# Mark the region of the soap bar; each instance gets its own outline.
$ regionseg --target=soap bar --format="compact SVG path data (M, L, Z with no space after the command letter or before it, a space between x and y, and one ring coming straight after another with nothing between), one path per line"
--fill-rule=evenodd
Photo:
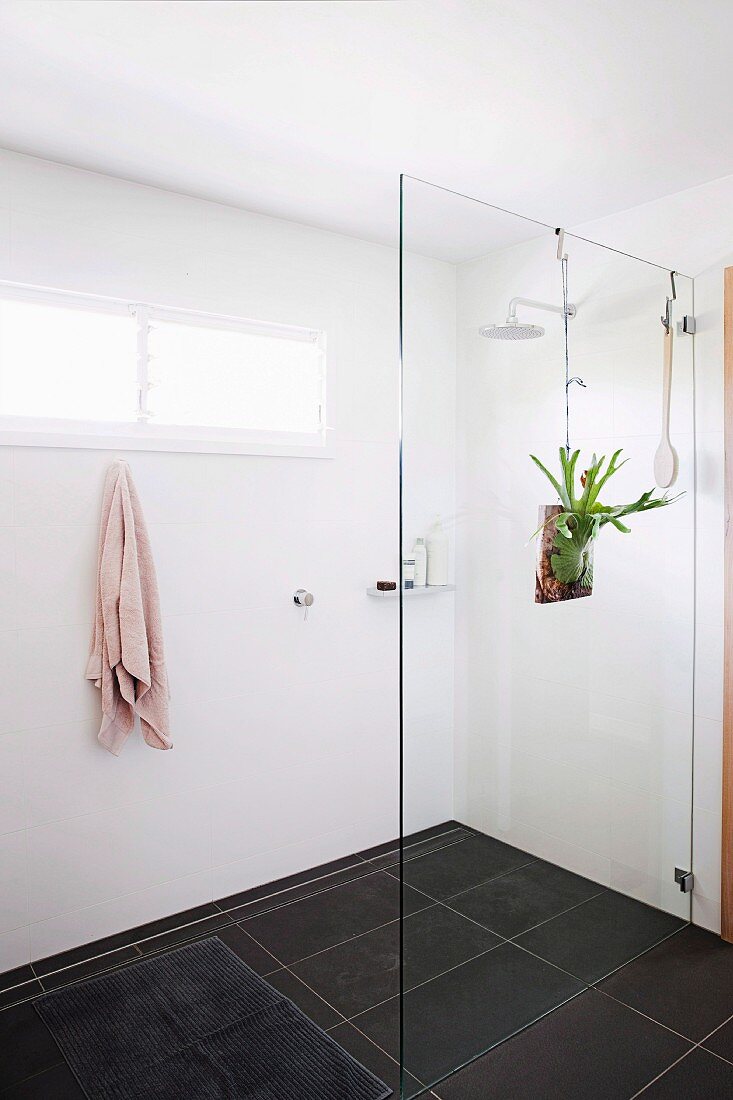
M397 586L396 581L377 581L376 585L377 591L391 591L396 590Z

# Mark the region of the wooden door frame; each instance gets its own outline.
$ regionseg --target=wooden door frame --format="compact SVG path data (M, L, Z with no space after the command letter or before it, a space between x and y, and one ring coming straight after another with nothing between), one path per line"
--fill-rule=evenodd
M725 529L724 564L724 645L723 712L721 906L721 936L725 940L733 943L733 267L726 267L724 274L724 469L725 478L724 501Z

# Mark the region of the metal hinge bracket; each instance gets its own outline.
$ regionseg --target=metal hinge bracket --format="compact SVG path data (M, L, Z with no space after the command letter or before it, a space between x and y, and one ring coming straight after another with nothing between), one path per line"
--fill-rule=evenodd
M682 319L677 324L677 333L679 337L686 334L696 334L696 318L692 315L684 315Z
M679 868L675 868L675 873L674 877L675 881L679 886L681 892L686 893L692 892L694 887L694 876L692 872Z

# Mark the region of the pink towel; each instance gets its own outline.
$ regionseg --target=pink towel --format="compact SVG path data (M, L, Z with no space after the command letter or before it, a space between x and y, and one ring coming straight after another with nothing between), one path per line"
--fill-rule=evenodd
M157 582L149 539L139 499L126 462L119 460L110 465L105 481L100 532L95 621L86 677L93 680L102 693L102 722L98 739L112 754L119 755L133 727L136 713L140 716L141 731L147 744L158 749L173 748L169 725L168 690Z

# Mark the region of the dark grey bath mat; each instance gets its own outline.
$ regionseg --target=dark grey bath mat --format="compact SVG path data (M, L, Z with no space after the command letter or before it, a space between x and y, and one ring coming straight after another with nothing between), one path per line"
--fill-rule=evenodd
M52 1032L87 1096L95 1100L299 1100L385 1100L393 1091L362 1066L286 998L256 974L218 939L214 937L46 995L36 1002L36 1009Z

